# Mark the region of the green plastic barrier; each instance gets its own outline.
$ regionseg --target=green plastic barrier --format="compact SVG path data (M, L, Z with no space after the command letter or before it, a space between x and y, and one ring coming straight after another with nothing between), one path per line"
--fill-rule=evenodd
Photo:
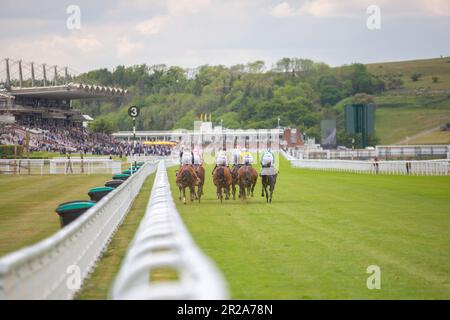
M99 201L110 192L114 190L114 188L110 187L95 187L97 188L93 188L88 191L88 194L91 200L94 201L98 202Z
M123 180L110 180L105 183L105 187L117 188L120 185L125 181Z
M121 173L122 174L117 174L112 177L113 180L127 180L130 176L129 174L125 174Z
M67 202L59 205L56 210L60 218L61 228L69 224L76 219L93 206L95 205L95 202L89 201L73 201L71 202Z

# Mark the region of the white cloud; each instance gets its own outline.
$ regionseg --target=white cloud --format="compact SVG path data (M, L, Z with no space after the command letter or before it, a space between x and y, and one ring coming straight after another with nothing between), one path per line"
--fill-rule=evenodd
M283 2L271 8L270 12L272 16L279 17L286 17L296 15L296 11L290 4L286 2Z
M157 16L150 19L142 22L136 25L135 29L140 33L144 35L156 35L160 33L162 28L170 21L171 17L169 15L166 15L162 16Z
M305 0L299 3L293 4L288 1L281 2L277 5L270 8L270 15L280 18L284 17L303 16L326 17L351 17L364 15L367 7L371 5L375 5L380 6L382 10L382 14L389 16L403 16L401 15L418 16L430 15L433 16L450 16L450 0L411 0L407 1L373 0Z
M359 0L360 1L352 0L342 0L338 1L328 0L307 0L298 5L295 6L286 1L275 6L270 9L270 13L272 16L279 17L306 16L306 15L318 17L346 16L354 14L356 12L365 12L360 9L366 8L373 1ZM378 3L383 2L383 0L379 0Z
M79 71L86 71L94 68L145 63L154 64L162 63L193 67L198 65L219 63L227 65L261 59L266 60L267 65L284 56L307 57L336 65L356 61L365 62L449 55L450 42L441 40L448 38L450 0L220 0L115 0L114 2L96 1L81 5L84 19L81 30L68 31L65 27L65 14L63 9L60 17L41 14L27 15L13 6L0 12L0 27L0 39L3 44L0 57L53 64L67 65ZM379 32L369 32L366 27L367 6L373 4L380 5L384 24ZM42 4L28 3L29 10L37 11ZM42 0L50 6L52 0ZM363 44L355 47L354 43Z
M438 16L450 16L450 1L448 0L421 0L421 4L425 11L426 11L430 14Z
M169 15L190 14L197 13L210 7L212 2L209 0L167 0L167 10L169 11Z
M89 36L79 37L73 37L73 41L75 45L78 49L84 53L89 53L94 52L103 47L103 44L93 35L87 35Z
M153 36L159 34L163 29L166 26L172 21L186 15L195 14L200 12L206 9L210 8L211 0L167 0L166 4L168 13L166 15L162 15L156 16L152 18L141 22L137 24L135 28L140 34Z
M126 37L122 37L118 39L117 48L117 56L121 58L125 57L129 55L135 54L137 53L144 48L144 44L137 42L132 42Z
M170 15L175 15L192 14L197 13L210 7L211 3L211 0L167 0L167 8Z

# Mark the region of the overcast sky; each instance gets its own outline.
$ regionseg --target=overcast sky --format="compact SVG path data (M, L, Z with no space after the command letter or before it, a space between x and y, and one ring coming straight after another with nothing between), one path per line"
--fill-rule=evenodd
M333 66L355 62L375 62L437 57L450 55L450 0L222 0L141 0L77 1L71 0L47 1L1 0L0 23L0 59L6 57L50 64L67 65L80 72L101 67L112 68L120 64L129 65L140 63L178 65L185 67L193 67L204 64L222 64L229 65L263 59L268 65L285 56L307 58L328 63ZM367 7L375 4L381 9L381 29L370 30L365 23L369 17ZM66 23L70 15L65 12L70 5L77 5L81 11L81 28L69 30Z

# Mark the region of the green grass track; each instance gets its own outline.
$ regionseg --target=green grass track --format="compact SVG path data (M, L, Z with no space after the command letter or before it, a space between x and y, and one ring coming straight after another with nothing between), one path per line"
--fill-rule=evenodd
M228 200L222 206L216 198L211 176L211 166L206 167L207 175L205 185L206 194L201 204L196 202L183 205L178 199L178 191L174 183L176 167L169 169L173 195L183 219L198 245L213 259L224 274L230 287L232 298L247 299L450 299L450 177L377 176L292 169L286 160L282 159L279 178L272 204L266 204L260 194L261 185L259 179L254 198L245 203L240 200ZM381 268L381 290L369 290L366 285L367 277L366 268L374 264Z

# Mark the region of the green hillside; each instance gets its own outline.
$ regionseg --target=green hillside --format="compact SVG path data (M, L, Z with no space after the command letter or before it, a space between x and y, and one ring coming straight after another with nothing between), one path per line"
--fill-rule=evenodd
M261 128L276 127L278 117L282 126L298 127L309 136L320 142L320 120L336 118L338 122L338 144L350 146L352 138L343 131L343 105L353 102L373 102L377 104L376 133L368 139L370 144L382 144L403 143L407 137L418 143L446 143L446 135L431 130L450 122L450 58L367 64L354 64L333 68L323 63L306 59L283 58L269 69L262 60L228 67L204 65L192 70L186 70L176 66L154 65L119 66L112 71L105 69L96 70L80 75L77 81L127 88L131 93L128 97L106 101L84 101L74 106L96 118L91 127L95 131L110 132L130 129L131 121L127 114L128 105L136 105L142 108L137 125L138 130L167 130L177 128L193 129L193 121L206 114L210 116L215 124L222 122L226 128ZM360 140L357 136L357 147Z
M377 104L376 121L376 131L381 143L385 144L404 143L407 137L409 137L409 143L423 143L427 144L434 143L450 143L450 137L444 133L438 134L432 132L424 135L421 140L412 139L415 135L443 125L450 121L450 95L431 95L425 96L403 95L387 95L375 96L375 103ZM429 137L424 139L425 135Z
M403 82L404 89L416 89L423 88L431 90L444 90L450 93L450 57L442 57L433 59L417 60L368 64L366 65L369 72L377 76L385 77L392 76L398 76ZM413 74L419 74L421 75L417 81L413 81L411 78ZM433 77L437 77L436 83L433 81Z
M450 134L436 129L450 121L450 57L432 59L370 64L366 65L369 72L393 85L382 94L375 97L375 101L377 105L377 113L376 130L380 143L386 144L399 143L436 144L450 143ZM416 80L412 75L419 75ZM401 83L400 87L395 86Z

